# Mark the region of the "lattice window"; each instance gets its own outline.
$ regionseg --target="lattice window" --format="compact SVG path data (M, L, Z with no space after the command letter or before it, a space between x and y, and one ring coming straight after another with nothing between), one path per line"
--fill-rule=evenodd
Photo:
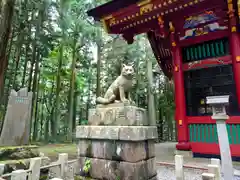
M183 63L187 63L189 62L201 60L218 57L224 56L229 54L229 46L227 37L222 39L218 39L218 40L203 42L205 43L196 44L192 46L186 47L182 49L183 59Z
M211 109L205 102L207 96L226 95L230 95L231 97L230 104L228 110L229 115L234 115L238 114L238 107L235 84L232 69L232 65L220 65L222 66L217 66L204 69L201 69L184 72L185 87L185 91L187 110L187 116L195 116L210 115L212 114Z

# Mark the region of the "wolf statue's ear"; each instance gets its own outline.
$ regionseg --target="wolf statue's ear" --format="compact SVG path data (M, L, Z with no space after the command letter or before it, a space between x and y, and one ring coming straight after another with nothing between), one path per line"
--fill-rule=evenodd
M122 64L122 68L125 68L126 66L126 64Z
M134 67L134 63L133 62L129 64L130 66Z

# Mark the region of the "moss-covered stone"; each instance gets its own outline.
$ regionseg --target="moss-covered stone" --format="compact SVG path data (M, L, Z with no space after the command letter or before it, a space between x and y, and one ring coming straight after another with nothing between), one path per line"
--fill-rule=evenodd
M0 147L0 161L9 160L27 159L29 158L38 157L39 155L38 146L9 146L7 147Z

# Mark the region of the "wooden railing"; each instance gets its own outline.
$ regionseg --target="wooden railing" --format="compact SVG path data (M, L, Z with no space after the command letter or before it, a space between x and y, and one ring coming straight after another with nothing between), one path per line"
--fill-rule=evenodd
M41 166L42 157L32 158L30 161L29 169L25 170L17 170L12 172L12 173L0 175L2 179L21 180L39 180L40 178L40 174L41 170L47 169L49 171L48 175L50 180L74 180L74 177L77 170L77 160L68 161L68 154L66 153L62 153L61 155L60 153L57 161L45 166Z

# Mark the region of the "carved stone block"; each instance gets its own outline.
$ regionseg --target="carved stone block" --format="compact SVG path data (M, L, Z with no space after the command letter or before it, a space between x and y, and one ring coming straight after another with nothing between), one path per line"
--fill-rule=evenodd
M117 147L116 149L116 143L112 141L103 141L95 140L97 141L93 141L92 146L92 156L95 158L105 159L112 160L116 160L117 158L116 151Z
M144 141L140 142L132 142L120 141L116 143L118 144L117 145L116 152L120 159L124 161L131 162L137 162L146 159L146 154L145 143Z
M78 147L77 145L78 151L78 156L83 156L90 157L92 153L92 144L91 140L87 140L83 139L85 140L79 140Z
M89 126L77 126L76 129L76 137L82 139L88 139L90 135L90 133L91 127Z
M92 158L88 158L80 157L79 160L80 165L80 169L82 169L84 166L86 159L90 159L91 163L90 174L91 178L101 179L116 180L119 175L118 171L119 167L119 163L118 161L114 161L102 159Z
M153 139L151 140L157 139L157 127L155 126L77 126L76 131L76 137L80 139L96 139L115 140L134 141L139 141L148 140Z
M139 142L129 141L125 141L95 140L80 140L78 144L78 156L85 157L90 157L103 159L114 160L120 160L128 162L136 162L147 159L151 157L154 157L154 148L151 147L155 145L153 141L143 141Z
M123 180L144 180L148 179L148 175L147 170L146 161L143 161L135 163L125 162L120 162L120 168L119 166L120 172L120 179Z
M141 161L134 163L127 162L121 161L115 161L102 159L94 158L79 157L80 170L81 169L83 169L86 160L88 159L91 161L90 176L91 178L102 179L117 180L115 179L120 178L122 180L145 180L153 178L156 174L156 169L153 164L155 162L153 158L152 160L148 161ZM150 171L150 168L154 168L152 169Z
M111 125L130 126L137 126L148 125L147 117L146 114L146 110L135 106L125 105L122 103L113 103L115 104L103 105L99 105L94 109L90 109L88 119L89 125Z
M148 140L153 139L151 140L157 139L157 127L155 126L77 126L76 135L77 138L82 139L96 139L115 140L134 141L139 141Z
M157 137L157 127L153 126L129 126L127 127L121 127L120 129L119 136L119 140L139 141L149 139L156 139Z
M146 148L147 148L146 150L147 152L146 151L147 159L154 157L155 157L155 144L154 140L148 140L146 143Z
M90 134L89 138L94 139L102 139L109 140L107 139L112 140L117 140L119 136L118 133L119 135L119 127L117 126L90 126Z
M158 180L157 175L155 176L150 178L149 180Z
M154 176L156 176L157 173L156 168L156 163L155 158L150 158L152 159L148 159L147 162L147 166L148 178L150 178Z

